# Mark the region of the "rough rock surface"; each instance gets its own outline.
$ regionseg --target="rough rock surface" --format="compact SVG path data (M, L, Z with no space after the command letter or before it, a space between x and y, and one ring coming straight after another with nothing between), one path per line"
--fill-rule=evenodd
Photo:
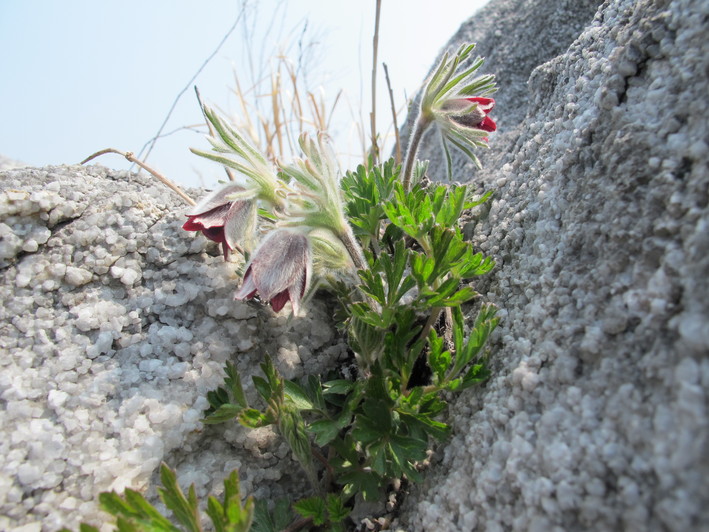
M237 263L225 263L216 245L181 229L186 206L153 180L97 167L66 166L11 170L0 174L0 294L3 303L0 313L0 531L23 525L23 531L56 530L64 525L76 528L79 519L97 524L105 520L95 504L100 491L156 485L156 469L162 459L177 470L181 485L196 484L199 497L219 490L224 476L238 467L244 490L264 498L283 496L286 489L302 489L302 474L271 429L248 431L237 426L204 428L199 421L206 406L206 392L222 384L224 362L230 358L242 373L247 393L256 398L249 376L257 372L265 351L271 354L282 373L288 377L325 372L346 349L330 324L330 311L322 301L312 302L307 316L288 320L256 305L233 301Z
M495 198L479 223L468 228L479 248L493 255L499 264L482 292L506 311L495 355L496 371L485 388L466 393L451 410L456 435L440 452L440 460L409 499L400 521L404 529L417 531L500 530L707 530L709 519L709 183L709 3L702 0L609 0L565 52L534 68L529 79L523 120L516 105L509 114L503 102L509 102L504 76L494 112L503 134L491 136L492 147L475 179L485 188L496 188ZM491 47L489 28L510 26L510 32L499 36L516 48L487 65L487 71L504 71L531 48L545 45L547 31L540 20L539 36L526 40L513 28L555 8L571 10L576 2L507 2L493 3L454 38L451 48L462 40L479 41L483 51ZM437 146L432 142L422 153L434 160ZM430 168L440 168L440 157Z

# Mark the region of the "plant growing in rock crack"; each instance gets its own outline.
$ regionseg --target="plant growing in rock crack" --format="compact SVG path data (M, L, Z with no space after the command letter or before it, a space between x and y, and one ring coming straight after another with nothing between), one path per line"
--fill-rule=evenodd
M326 135L300 136L302 159L275 167L235 129L208 107L202 108L212 128L212 151L192 150L197 154L221 163L242 177L240 183L229 183L205 198L190 211L183 229L200 232L222 245L225 259L230 251L244 255L243 281L234 298L258 298L279 313L289 301L296 315L318 287L334 292L340 303L337 317L356 361L355 375L346 376L333 367L330 374L293 381L283 379L268 356L260 366L264 376L252 378L261 404L249 404L236 368L227 362L224 386L209 393L204 424L236 421L249 428L273 426L287 443L311 486L311 492L299 500L283 503L270 511L264 501L256 504L253 530L266 531L301 529L345 530L353 523L348 519L356 500L380 500L388 486L397 479L418 480L432 440L445 440L450 430L441 415L446 406L444 393L461 391L487 379L485 344L498 322L494 305L481 304L473 322L467 323L462 308L478 295L470 283L476 277L488 273L495 264L464 239L458 224L461 214L489 200L491 191L476 198L469 186L432 184L423 178L427 165L416 160L417 147L425 130L434 124L439 128L449 163L448 142L478 162L472 149L487 146L487 135L496 129L490 114L495 102L487 96L496 89L492 76L475 76L483 60L477 59L460 73L458 67L469 57L475 45L463 45L450 59L446 54L426 86L403 170L392 159L380 165L361 166L341 177ZM123 499L114 494L101 500L104 508L117 515L125 530L170 530L145 501L128 491ZM209 512L216 530L245 530L250 505L228 510L235 491L231 486L222 505L210 499ZM188 530L200 530L192 491L186 499L175 495L164 502ZM226 521L216 521L213 515L226 515Z

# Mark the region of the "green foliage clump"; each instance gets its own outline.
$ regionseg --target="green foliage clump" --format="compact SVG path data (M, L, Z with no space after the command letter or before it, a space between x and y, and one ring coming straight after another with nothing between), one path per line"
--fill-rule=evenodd
M194 487L192 484L186 497L178 485L175 472L163 463L160 469L162 487L157 489L161 500L171 512L172 520L165 516L144 498L142 494L132 489L126 489L122 496L113 492L102 493L99 497L99 502L102 509L115 517L118 532L203 532L204 528ZM206 512L211 521L212 529L218 532L246 532L250 530L254 519L255 505L253 498L249 497L242 506L238 474L235 470L224 481L224 491L222 503L211 495L208 499ZM80 524L80 532L99 532L98 528L85 524ZM66 528L59 532L69 532Z
M362 166L341 180L349 218L365 248L368 269L359 271L360 283L357 293L341 282L338 292L342 322L357 361L358 378L345 379L335 373L329 379L311 375L297 382L282 379L269 357L261 366L263 377L252 377L263 404L259 409L248 404L236 367L227 362L225 384L208 395L210 406L203 421L209 425L234 419L249 428L273 425L287 442L311 483L313 494L292 504L293 510L313 526L326 526L328 530L341 530L357 495L368 501L380 500L392 479L420 480L419 466L426 458L432 440L445 440L451 429L440 416L446 406L442 392L460 391L487 379L485 344L499 321L494 305L482 304L472 325L466 325L462 307L478 296L468 281L491 270L494 264L465 241L457 224L462 213L489 199L490 193L473 200L467 186L416 186L407 193L398 181L399 167L391 161L369 170ZM326 457L321 468L316 457Z
M330 290L339 300L338 320L356 361L354 374L337 372L295 380L284 380L268 356L261 365L262 375L252 377L261 404L249 404L236 366L226 363L224 385L208 393L205 425L237 421L248 429L271 426L284 438L312 488L299 500L274 502L276 508L247 499L242 507L236 472L226 479L224 501L210 497L205 508L215 530L271 532L304 529L340 531L352 526L350 515L357 500L379 501L390 484L398 480L420 481L422 466L434 441L443 441L451 431L443 416L448 396L484 381L488 376L486 344L499 321L495 305L480 303L473 323L466 323L463 307L479 297L471 282L492 270L495 264L464 239L459 223L461 216L490 199L492 191L476 197L469 186L432 184L425 179L426 165L414 159L424 129L436 123L445 138L476 160L470 149L487 146L487 135L497 127L488 115L495 101L484 96L496 90L491 76L472 77L483 62L479 59L457 76L456 69L472 52L473 46L462 46L451 60L446 54L426 88L403 170L394 160L360 167L341 178L326 136L299 138L305 159L275 169L245 138L208 108L203 108L215 131L212 152L196 152L243 174L245 184L230 184L204 198L188 216L184 229L198 232L223 245L225 258L234 249L248 258L236 299L251 299L257 294L278 313L289 300L296 314L315 274L317 286ZM200 508L192 487L185 498L172 471L163 465L159 493L174 521L168 520L135 491L100 495L101 507L116 517L118 531L202 531ZM265 236L252 255L250 249L258 225Z

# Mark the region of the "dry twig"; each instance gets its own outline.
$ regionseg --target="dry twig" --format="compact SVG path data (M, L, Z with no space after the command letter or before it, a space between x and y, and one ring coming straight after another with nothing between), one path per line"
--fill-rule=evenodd
M372 164L376 165L379 158L379 149L377 141L376 120L376 78L379 32L379 26L381 6L381 0L377 0L376 5L375 29L373 39L373 61L371 85L372 93L372 111L370 115L371 135L371 146Z
M390 100L392 117L393 121L393 125L395 136L395 143L396 163L399 164L402 162L402 158L400 138L398 126L397 121L397 115L394 102L394 97L389 76L388 68L385 62L383 66L389 94Z
M80 164L84 164L99 156L110 153L118 154L126 158L130 162L136 164L151 174L176 193L188 204L192 206L196 204L184 191L166 177L135 157L133 152L125 152L112 148L106 148L108 149L101 150L85 158Z

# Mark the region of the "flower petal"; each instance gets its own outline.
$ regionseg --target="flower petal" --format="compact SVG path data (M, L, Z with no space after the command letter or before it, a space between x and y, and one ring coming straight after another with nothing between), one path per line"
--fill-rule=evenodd
M300 279L288 289L289 297L291 301L294 315L299 314L300 303L305 293L309 280L309 270L306 269Z
M205 237L215 242L220 243L225 243L224 232L222 227L217 227L213 228L208 228L202 229L202 232Z
M226 217L224 228L225 241L232 249L236 248L240 250L239 243L241 243L245 249L250 250L252 247L253 234L256 223L256 205L250 201L234 201L230 207Z
M480 109L484 111L487 114L494 108L495 104L495 100L493 98L479 97L472 97L470 98L464 98L470 102L477 103Z
M285 290L275 295L270 301L270 304L275 312L279 312L284 307L286 303L289 299L289 290ZM295 312L295 301L294 303L294 314Z
M189 231L200 231L204 229L204 227L199 221L195 221L193 216L189 216L187 221L183 224L182 229Z
M496 131L496 124L493 119L486 115L483 120L476 126L477 128L485 131L492 132Z
M250 266L253 272L254 282L264 300L268 300L291 286L305 274L308 280L312 266L312 260L309 242L305 235L282 229L273 232L267 236L255 253Z
M252 274L250 266L246 271L241 287L237 291L234 296L234 299L237 300L249 299L253 298L257 291L256 285L254 283Z
M205 197L196 205L192 209L188 214L188 216L198 216L230 202L226 197L233 193L245 190L244 186L234 183L230 183L220 188L213 191Z
M188 230L201 230L214 227L223 227L227 220L227 216L230 207L229 203L215 207L215 208L198 215L189 215L188 223L190 223L190 227L195 227L199 225L199 229L187 229ZM186 229L186 228L187 223L182 227Z

